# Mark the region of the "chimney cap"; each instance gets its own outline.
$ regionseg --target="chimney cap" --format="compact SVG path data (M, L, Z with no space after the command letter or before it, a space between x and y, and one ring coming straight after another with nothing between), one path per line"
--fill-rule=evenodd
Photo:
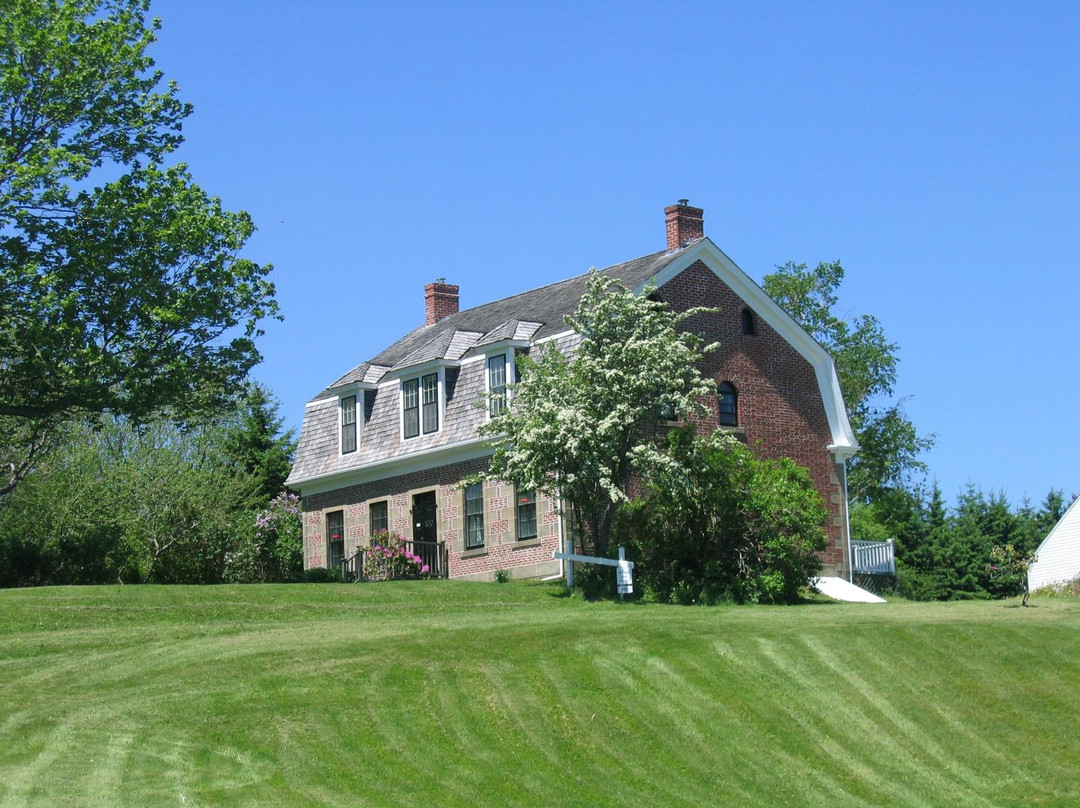
M689 204L689 200L685 198L682 198L677 201L678 206L686 206Z

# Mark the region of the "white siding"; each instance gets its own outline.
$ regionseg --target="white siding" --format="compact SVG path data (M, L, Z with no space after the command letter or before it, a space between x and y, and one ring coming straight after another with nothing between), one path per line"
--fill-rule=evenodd
M1077 498L1072 504L1038 549L1036 561L1029 570L1029 586L1031 590L1050 585L1073 580L1080 576L1080 498Z

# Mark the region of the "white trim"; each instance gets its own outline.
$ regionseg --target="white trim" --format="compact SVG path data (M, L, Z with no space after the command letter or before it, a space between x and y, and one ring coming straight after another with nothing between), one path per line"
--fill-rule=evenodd
M436 358L425 362L389 371L385 376L388 380L411 378L422 375L429 375L432 370L437 369L441 370L447 367L457 367L461 364L458 361L441 358Z
M437 447L365 465L314 476L288 482L289 487L300 492L301 496L308 496L358 484L466 461L491 455L493 451L486 438L476 438L445 446Z
M513 354L514 348L504 348L502 352L498 351L485 355L485 363L483 368L485 396L484 405L487 423L492 420L491 408L492 398L492 392L490 382L490 360L498 356L503 356L503 373L504 377L503 384L503 404L504 410L509 407L511 382L510 369L514 364Z
M364 422L363 413L364 405L363 388L343 389L343 393L338 395L337 404L337 424L336 428L337 434L338 456L340 458L353 455L360 451L363 434L363 426ZM352 396L354 404L354 449L347 453L343 451L343 411L342 404L344 399Z

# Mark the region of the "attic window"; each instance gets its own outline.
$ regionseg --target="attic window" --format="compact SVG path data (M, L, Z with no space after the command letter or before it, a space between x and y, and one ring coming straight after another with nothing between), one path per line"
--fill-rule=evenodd
M720 426L738 426L738 395L734 386L726 381L717 386L719 422Z
M756 335L756 330L755 317L753 312L748 308L743 308L741 314L741 333L745 335Z
M340 450L343 455L357 451L357 395L340 398L341 427L340 440Z
M489 402L489 412L491 417L496 417L502 414L506 405L506 354L497 354L488 358L487 363Z
M439 431L440 411L440 382L438 373L430 373L417 378L403 380L402 387L403 438L411 438L420 435L422 427L423 434L431 434Z

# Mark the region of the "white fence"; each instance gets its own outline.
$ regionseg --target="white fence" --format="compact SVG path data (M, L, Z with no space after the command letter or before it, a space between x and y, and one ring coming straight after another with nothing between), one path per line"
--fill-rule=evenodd
M853 571L858 574L896 574L893 541L890 539L885 542L851 541L853 560L852 558Z

